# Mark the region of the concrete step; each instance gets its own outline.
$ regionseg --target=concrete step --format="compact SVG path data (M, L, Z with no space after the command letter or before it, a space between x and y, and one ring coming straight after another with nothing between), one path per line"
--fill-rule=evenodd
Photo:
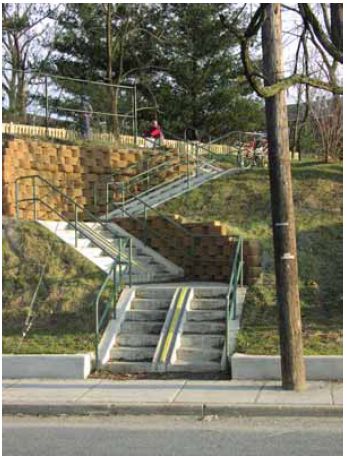
M164 299L140 299L136 298L132 303L131 308L137 310L166 310L168 309L170 304L170 300Z
M202 363L204 362L195 363L178 360L173 364L168 365L167 371L172 372L195 373L218 373L222 371L221 364L218 362L208 362Z
M225 332L225 322L200 322L188 321L184 323L183 334L192 334L196 335L197 334L220 335Z
M183 334L180 339L181 347L193 347L203 349L209 349L213 348L220 349L224 346L225 339L223 335L219 336L215 335L204 335L206 334L201 335L197 334L198 335L189 335Z
M136 290L136 298L139 299L171 299L175 291L175 288L141 288Z
M151 372L152 362L128 362L114 361L110 361L102 367L107 370L115 374L126 374L147 373Z
M148 321L157 322L161 321L164 322L167 312L163 310L128 310L126 313L125 317L125 321Z
M68 232L72 234L67 234L67 232L61 232L56 233L57 236L65 242L73 246L75 245L75 237L74 232ZM77 240L77 246L79 249L84 248L91 248L93 247L92 243L89 239L80 237Z
M202 322L207 321L211 322L224 320L226 316L226 314L224 310L188 310L187 313L187 320L190 321L200 321L198 322L204 321Z
M84 256L89 259L99 257L106 254L100 249L101 248L90 246L92 247L85 247L81 248L79 245L78 248L81 254Z
M182 347L177 350L177 359L181 361L192 362L192 363L201 362L211 362L213 361L220 362L222 355L222 350L218 349L207 349Z
M40 221L41 224L52 231L52 232L61 231L65 230L69 228L69 223L62 221L56 222L58 221Z
M162 322L135 321L127 321L127 320L122 324L121 328L121 332L124 333L149 334L160 334L163 324Z
M111 267L111 266L114 261L111 257L104 256L100 256L98 257L94 257L92 261L100 268L106 272L108 272Z
M202 287L194 288L194 299L212 298L214 299L225 298L228 290L227 286L223 287Z
M153 264L153 268L154 267L156 266L161 268L157 263L153 262L153 258L147 255L138 255L137 253L136 257L133 253L134 258L136 258L136 260L142 264L144 264L148 265L149 264Z
M118 346L112 349L110 355L110 359L112 360L132 362L141 362L152 361L155 350L155 346L149 347L130 347Z
M116 345L123 346L144 347L149 347L156 346L159 340L160 334L136 334L120 333L116 339Z
M210 298L194 298L191 303L190 305L190 309L195 310L224 310L225 312L226 306L226 300L223 298L216 298L218 299L213 298L209 299Z

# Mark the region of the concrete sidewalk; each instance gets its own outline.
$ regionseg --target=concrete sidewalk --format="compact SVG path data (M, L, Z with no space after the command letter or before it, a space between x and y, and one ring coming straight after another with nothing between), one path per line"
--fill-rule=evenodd
M55 415L60 414L82 415L93 414L165 414L206 416L207 415L283 415L296 416L300 415L329 416L341 416L343 389L342 382L308 382L306 390L302 392L286 391L282 389L279 381L213 381L181 380L136 380L118 381L101 379L77 380L32 380L3 380L3 414Z

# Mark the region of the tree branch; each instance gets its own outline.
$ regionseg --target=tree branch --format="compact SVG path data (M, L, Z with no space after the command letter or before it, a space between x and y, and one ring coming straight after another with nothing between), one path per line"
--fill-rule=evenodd
M316 17L307 3L298 3L299 9L304 19L306 19L323 48L329 53L329 55L342 64L343 62L343 54L333 43L324 31Z

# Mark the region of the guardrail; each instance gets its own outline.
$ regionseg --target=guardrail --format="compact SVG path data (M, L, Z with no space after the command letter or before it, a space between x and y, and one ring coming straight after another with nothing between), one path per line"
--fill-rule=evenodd
M233 261L229 283L226 299L227 299L226 316L226 340L227 352L228 358L231 354L230 331L231 322L236 319L237 297L237 289L238 285L243 286L243 271L244 267L243 254L243 238L240 236L236 245L235 251L233 257Z
M111 319L116 319L116 305L121 291L123 287L122 282L124 273L121 269L117 269L121 264L120 258L119 260L114 262L105 278L105 279L98 292L95 302L95 362L96 370L100 369L99 347L100 339L100 335L111 314ZM102 312L100 308L100 301L104 292L110 281L112 282L111 294L106 302ZM130 285L131 287L131 280Z
M80 233L93 240L93 243L106 252L109 256L115 260L118 255L117 249L104 238L78 220L78 210L86 214L89 220L100 225L103 229L108 230L107 223L80 205L61 190L39 175L19 176L15 181L15 196L16 218L19 219L19 204L22 202L33 202L33 221L37 220L37 208L36 203L38 202L53 212L61 219L73 226L75 234L75 248L77 248L78 240L78 234ZM48 197L50 193L57 194L73 207L74 211L74 219L72 221L65 216L64 212L49 204L44 198ZM25 180L30 180L32 183L32 197L20 198L20 182ZM42 197L37 195L38 186L37 182L41 183L48 187L49 191L46 196ZM117 236L117 239L122 240L127 240L130 239L122 236Z

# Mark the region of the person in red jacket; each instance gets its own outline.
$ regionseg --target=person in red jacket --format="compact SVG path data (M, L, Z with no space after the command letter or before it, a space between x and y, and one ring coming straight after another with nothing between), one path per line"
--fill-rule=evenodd
M161 142L164 138L164 136L160 126L157 120L153 120L151 124L150 129L144 133L144 136L146 140L146 147L150 147L154 148L159 147Z

